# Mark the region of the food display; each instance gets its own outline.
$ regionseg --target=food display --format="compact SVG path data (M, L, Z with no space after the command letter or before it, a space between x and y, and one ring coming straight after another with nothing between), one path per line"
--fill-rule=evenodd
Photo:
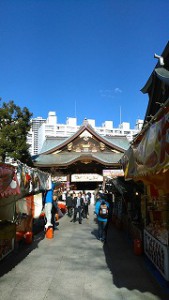
M146 230L162 243L166 245L169 245L168 235L169 229L169 201L166 196L164 197L163 195L163 197L153 200L149 201L147 204L147 223Z
M144 249L145 253L154 264L167 281L169 278L169 201L167 195L157 199L152 199L147 202L147 224L144 231Z

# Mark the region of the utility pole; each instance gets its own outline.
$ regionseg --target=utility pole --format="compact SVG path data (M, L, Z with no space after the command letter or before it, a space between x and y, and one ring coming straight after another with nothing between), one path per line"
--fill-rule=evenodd
M75 101L75 119L76 117L76 99Z
M121 124L121 120L122 122L121 117L121 105L120 108L120 126Z

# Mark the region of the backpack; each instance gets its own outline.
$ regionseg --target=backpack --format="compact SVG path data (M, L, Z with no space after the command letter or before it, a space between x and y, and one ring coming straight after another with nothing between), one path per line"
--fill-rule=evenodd
M108 207L106 203L104 202L106 201L102 201L100 205L99 212L99 216L104 219L108 218Z

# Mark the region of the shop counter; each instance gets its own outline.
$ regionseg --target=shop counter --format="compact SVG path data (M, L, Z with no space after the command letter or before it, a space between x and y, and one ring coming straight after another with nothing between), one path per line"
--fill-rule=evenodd
M164 244L154 237L146 230L144 230L144 251L145 253L159 271L166 280L169 281L169 249L168 245Z

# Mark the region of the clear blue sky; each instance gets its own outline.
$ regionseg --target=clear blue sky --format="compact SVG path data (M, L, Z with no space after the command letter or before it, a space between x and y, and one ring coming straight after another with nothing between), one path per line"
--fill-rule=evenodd
M95 119L98 127L106 120L112 120L117 128L120 122L120 107L121 109L121 122L130 122L133 129L137 118L144 119L149 97L140 92L158 61L154 57L154 53L161 54L167 44L169 35L169 23L168 19L169 5L169 0L59 0L0 0L0 95L5 102L12 100L21 107L25 106L33 113L33 117L41 116L46 118L49 111L56 111L59 123L65 123L67 117L78 117L78 126L82 124L84 118Z

